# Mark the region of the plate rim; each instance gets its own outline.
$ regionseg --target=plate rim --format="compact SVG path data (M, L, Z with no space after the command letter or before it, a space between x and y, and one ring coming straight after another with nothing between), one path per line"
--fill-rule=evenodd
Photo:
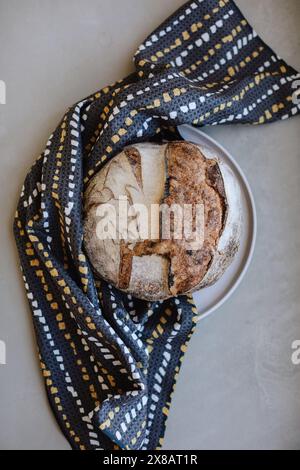
M199 134L203 137L210 143L214 145L218 148L225 154L232 164L237 170L246 189L248 198L249 199L252 216L251 242L250 242L248 254L246 259L239 274L234 282L227 292L218 302L203 313L199 312L199 316L198 321L202 320L210 315L221 307L235 292L243 281L253 259L257 237L257 211L254 196L247 178L244 172L239 164L228 150L221 144L201 130L193 125L184 124L177 127L179 133L184 140L186 140L182 132L185 130Z

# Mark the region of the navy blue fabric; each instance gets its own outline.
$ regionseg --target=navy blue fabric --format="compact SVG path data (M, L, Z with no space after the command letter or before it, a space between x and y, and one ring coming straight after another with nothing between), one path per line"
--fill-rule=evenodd
M150 303L136 299L117 290L94 276L83 249L82 204L83 191L93 175L127 144L146 140L176 137L176 126L185 122L197 126L236 123L261 124L288 118L299 113L299 106L292 97L299 74L282 60L260 39L231 0L197 0L186 3L144 41L134 57L135 71L132 75L81 100L69 109L48 141L45 149L27 175L17 209L14 228L26 290L33 316L42 370L50 403L61 428L74 449L155 449L161 447L173 390L187 344L199 317L191 296L184 296L163 302Z

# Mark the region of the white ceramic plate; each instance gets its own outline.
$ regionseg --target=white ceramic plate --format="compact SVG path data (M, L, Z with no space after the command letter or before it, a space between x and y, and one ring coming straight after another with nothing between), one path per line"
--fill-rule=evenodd
M178 126L178 130L183 139L200 145L205 153L212 155L224 160L234 173L241 190L242 199L243 227L240 247L238 253L230 266L221 278L212 286L200 290L194 293L194 299L202 319L210 314L222 305L235 291L245 275L251 261L255 247L257 223L254 199L248 182L243 172L232 156L218 143L213 139L195 127L187 125Z

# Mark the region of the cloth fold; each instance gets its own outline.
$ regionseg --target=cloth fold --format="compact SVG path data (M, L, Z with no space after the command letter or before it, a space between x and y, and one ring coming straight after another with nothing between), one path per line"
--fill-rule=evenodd
M258 36L231 0L195 0L187 3L170 17L142 43L134 57L135 72L126 78L95 93L77 103L68 110L26 178L15 217L14 229L26 291L32 312L42 371L50 403L61 428L73 449L156 449L161 447L172 394L183 356L198 319L198 313L191 296L183 296L163 302L150 303L133 298L94 276L83 249L82 202L83 191L93 175L125 146L134 142L178 138L175 126L186 123L198 126L237 123L261 124L287 118L299 113L300 106L293 101L293 84L300 76L271 50Z

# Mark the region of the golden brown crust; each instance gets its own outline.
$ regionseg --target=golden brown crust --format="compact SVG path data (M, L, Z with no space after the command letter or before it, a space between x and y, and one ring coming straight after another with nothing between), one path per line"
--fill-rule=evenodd
M141 160L141 156L139 151L134 147L127 147L124 151L131 166L134 174L139 185L141 189L143 188L142 171Z
M168 205L177 204L192 204L195 208L196 204L204 204L204 218L205 228L203 245L200 250L190 250L188 239L170 241L170 278L171 282L170 291L174 296L189 291L203 279L211 261L213 251L222 231L222 224L224 212L221 191L225 194L220 178L216 179L217 185L212 180L212 168L216 167L216 162L207 160L196 145L185 142L175 142L168 145L167 157L170 188L168 197L165 201ZM193 230L195 230L195 212L193 212Z
M198 148L192 144L185 142L175 142L167 144L165 156L167 176L167 185L164 196L161 202L168 206L190 204L194 206L198 204L204 204L205 230L205 240L201 250L191 250L187 239L178 240L170 239L165 240L137 242L132 249L123 240L120 247L121 253L119 284L120 289L127 289L130 283L133 256L159 255L167 257L169 261L169 289L171 294L178 295L190 290L202 280L206 273L211 260L213 250L221 233L224 214L224 205L222 200L225 196L224 184L216 161L206 159ZM136 177L142 187L140 156L139 152L132 147L126 150L126 154L132 166ZM193 230L195 230L195 210L193 216ZM171 232L174 236L174 227L171 221Z
M128 289L130 282L131 275L132 271L132 259L133 255L127 244L126 244L123 239L120 244L120 254L119 277L119 283L118 287L121 289Z

